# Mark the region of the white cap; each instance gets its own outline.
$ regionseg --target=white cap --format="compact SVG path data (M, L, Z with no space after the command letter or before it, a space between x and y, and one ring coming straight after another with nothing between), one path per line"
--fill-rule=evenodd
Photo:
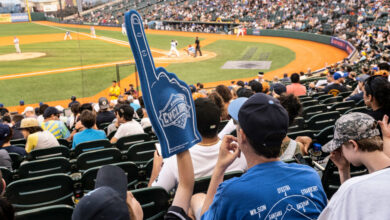
M30 106L27 106L24 110L22 114L24 115L26 112L35 112L34 108Z
M54 107L59 111L62 112L64 111L64 108L60 105L58 105Z

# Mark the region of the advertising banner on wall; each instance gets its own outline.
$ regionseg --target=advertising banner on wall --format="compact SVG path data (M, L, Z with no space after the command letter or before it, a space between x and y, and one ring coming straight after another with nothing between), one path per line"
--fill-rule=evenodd
M345 51L349 54L350 54L354 51L354 47L348 42L338 38L334 37L332 37L331 41L331 45L336 47Z
M28 14L26 13L15 13L11 14L11 21L14 22L25 22L29 21Z
M11 22L11 14L0 14L0 23L6 23Z

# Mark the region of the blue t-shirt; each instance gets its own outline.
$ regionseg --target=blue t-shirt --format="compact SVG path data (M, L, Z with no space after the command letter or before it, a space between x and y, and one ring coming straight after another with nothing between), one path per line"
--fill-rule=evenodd
M75 134L73 138L72 149L74 149L78 144L90 141L100 140L105 139L107 139L105 134L104 131L100 130L92 129L86 129L81 132Z
M317 219L322 210L326 207L327 201L319 176L314 169L307 166L293 163L289 164L280 161L259 164L253 167L240 177L228 180L220 184L218 188L212 204L207 212L202 216L202 220L211 219L288 219Z

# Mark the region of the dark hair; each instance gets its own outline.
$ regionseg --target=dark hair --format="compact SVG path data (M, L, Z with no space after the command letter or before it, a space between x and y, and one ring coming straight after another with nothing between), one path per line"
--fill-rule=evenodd
M4 116L3 115L2 119L4 122L11 123L11 117L8 115Z
M80 111L81 113L85 110L93 111L93 108L91 103L85 103L80 106Z
M383 142L380 136L376 136L372 137L359 140L356 141L360 150L366 152L373 152L378 150L379 151L383 151Z
M289 125L290 127L293 123L296 117L299 116L302 110L302 106L299 100L295 95L283 93L278 99L279 99L281 105L285 108L288 113L289 119Z
M31 134L42 131L44 130L39 126L35 126L33 127L23 128L23 130L25 130Z
M74 103L71 105L71 111L74 115L78 115L76 114L80 113L80 103L76 103L78 102Z
M9 203L5 197L1 196L0 199L0 219L5 220L13 220L15 219L15 215L14 217L15 212L13 206Z
M240 80L240 82L239 80L236 84L239 86L244 87L245 85L245 83L244 82Z
M5 107L0 107L0 116L3 116L7 114L8 113L9 113L8 109L4 108Z
M290 77L292 83L299 83L300 79L300 78L299 74L295 73L293 73Z
M133 118L134 113L134 109L131 106L127 105L119 105L118 108L115 109L115 112L120 116L118 117L122 117L127 121L131 121Z
M15 114L17 115L12 116L12 121L15 123L17 123L24 119L24 116L20 114Z
M196 113L197 126L198 130L202 137L207 138L213 138L217 136L220 123L221 113L221 111L219 107L213 102L208 98L199 98L194 101Z
M278 144L267 146L263 146L263 143L255 143L250 137L246 136L249 143L255 151L255 153L261 156L263 156L267 158L275 158L279 156L281 151L281 144L285 136L286 135L277 134L272 135L268 136L268 138L276 139L276 138L280 139L280 144Z
M261 93L263 89L263 87L261 83L257 81L253 80L248 83L248 84L255 93Z
M138 108L136 111L137 114L140 119L142 119L144 116L143 112L143 108Z
M140 96L138 98L139 103L141 107L141 108L145 108L144 101L143 102L143 98L144 97Z
M232 99L232 95L229 89L229 88L224 85L218 85L216 88L216 92L220 95L225 103L227 103Z
M87 128L91 128L95 125L96 121L96 116L92 111L88 110L84 110L84 112L83 110L80 116L80 118L82 125L86 127Z
M46 104L42 104L39 108L39 114L43 115L41 114L45 113L43 112L50 106Z
M385 77L381 76L377 75L379 76L373 76L369 77L365 82L364 87L367 97L369 95L373 96L381 109L382 108L385 110L390 110L390 83Z
M8 143L11 139L13 135L13 132L12 128L8 128L10 129L10 134L4 138L3 143L0 147L1 147L6 143ZM1 191L0 193L1 195Z
M212 92L208 97L213 103L217 105L218 108L219 106L220 111L223 112L225 107L224 104L222 97L217 93L216 92Z

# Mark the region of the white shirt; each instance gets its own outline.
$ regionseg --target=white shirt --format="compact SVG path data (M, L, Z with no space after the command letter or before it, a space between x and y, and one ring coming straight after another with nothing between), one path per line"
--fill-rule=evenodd
M194 172L194 177L197 178L211 176L214 168L217 162L221 141L216 144L211 146L202 146L198 144L189 149L191 156L193 164ZM159 186L163 187L166 191L170 191L177 185L179 180L177 163L176 156L172 156L164 161L164 164L160 172L158 177L152 184L152 186ZM243 171L247 169L247 163L244 155L242 153L239 159L238 157L227 169L226 172L237 171Z
M133 120L131 121L130 121L120 125L117 131L114 136L117 139L121 138L121 137L138 134L144 133L144 131L142 127L137 121Z
M143 129L146 129L144 128L148 127L152 126L150 119L151 118L142 118L140 122Z
M174 42L171 42L171 49L176 49L176 41L172 41Z
M389 204L390 192L389 188L390 178L390 168L386 168L367 175L352 178L343 183L336 193L335 193L330 201L319 217L320 220L329 219L337 219L344 220L348 219L352 220L361 219L389 219L390 213Z
M17 38L14 39L14 44L17 45L15 44L19 44L19 39Z

